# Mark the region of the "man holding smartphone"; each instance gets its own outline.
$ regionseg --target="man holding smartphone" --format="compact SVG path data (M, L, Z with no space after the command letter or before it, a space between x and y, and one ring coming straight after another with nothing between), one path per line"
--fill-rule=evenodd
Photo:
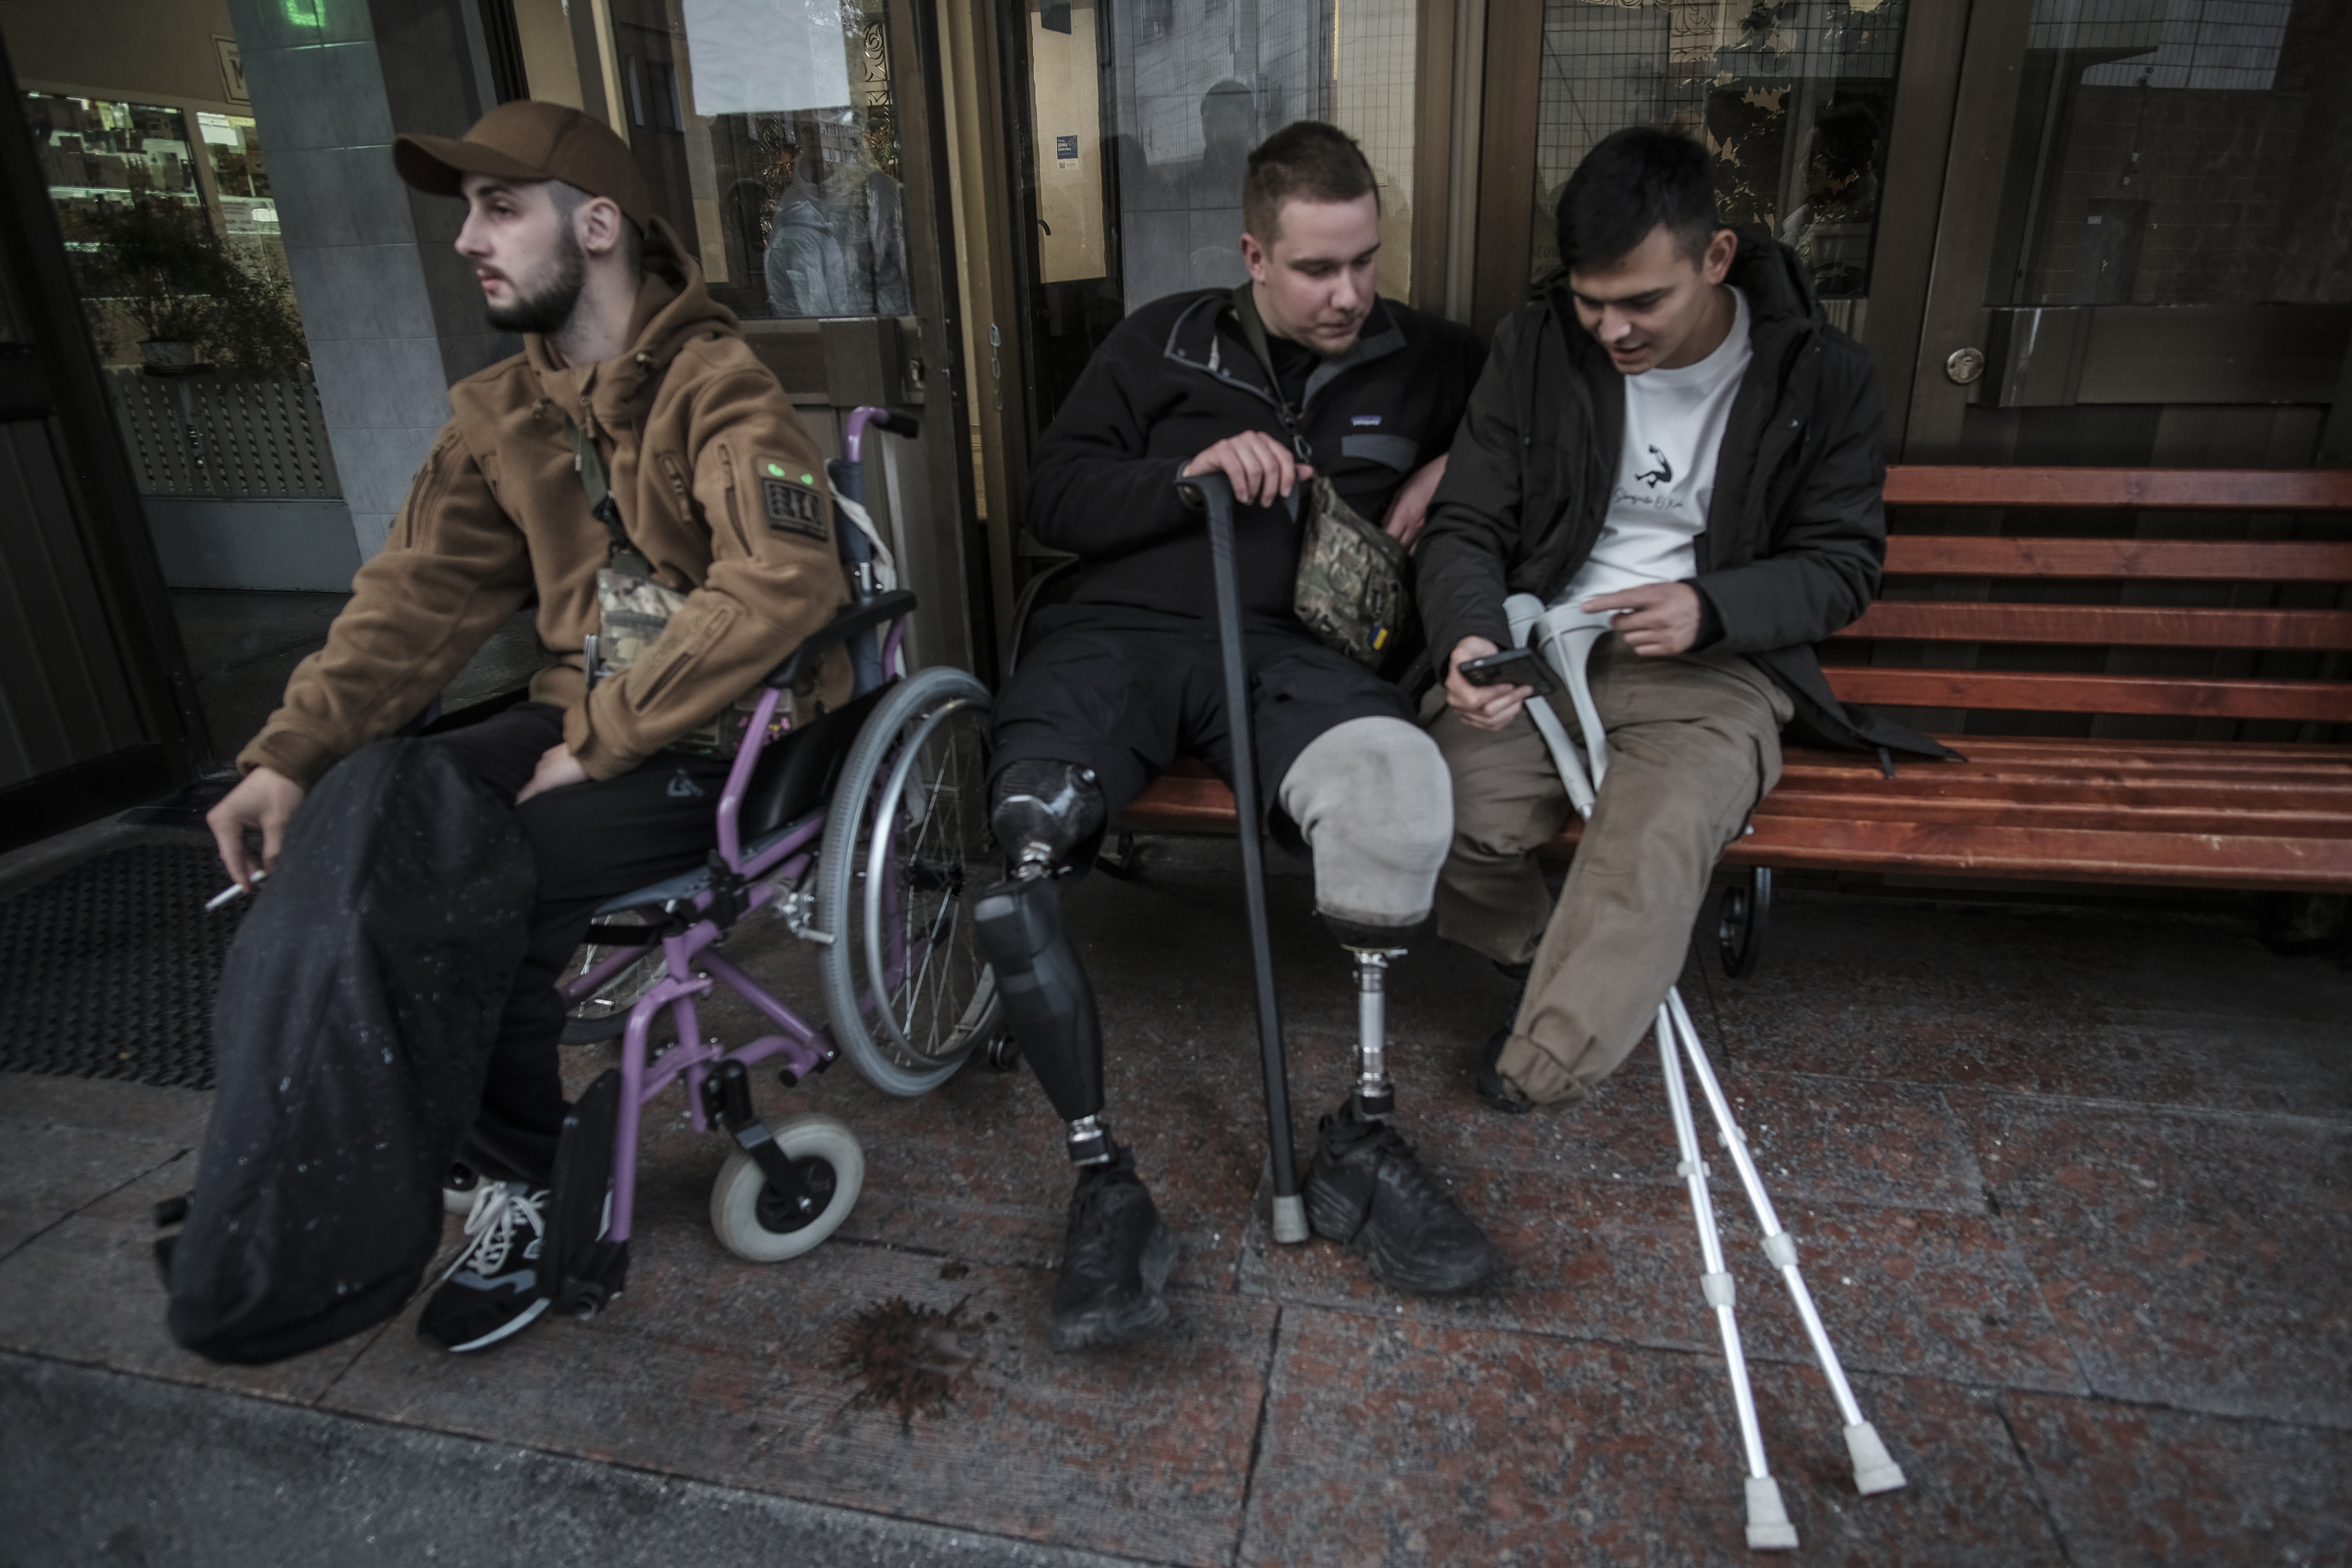
M1638 127L1601 141L1569 181L1556 212L1561 265L1502 326L1454 447L1420 557L1419 602L1447 677L1423 708L1454 776L1456 830L1436 897L1440 931L1528 980L1514 1017L1489 1040L1477 1080L1482 1096L1506 1111L1576 1103L1633 1050L1680 971L1714 866L1780 773L1780 730L1793 722L1817 742L1949 755L1933 742L1837 702L1811 646L1857 618L1876 593L1884 552L1882 414L1867 354L1825 321L1796 254L1771 240L1742 239L1717 220L1708 153L1686 136ZM1570 815L1566 791L1524 706L1537 692L1495 657L1510 644L1503 601L1516 592L1612 617L1590 667L1611 763L1557 908L1532 857Z

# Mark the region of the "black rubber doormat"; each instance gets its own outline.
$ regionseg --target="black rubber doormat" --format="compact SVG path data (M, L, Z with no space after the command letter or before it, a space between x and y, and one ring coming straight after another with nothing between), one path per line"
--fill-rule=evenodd
M221 966L247 900L207 913L204 903L227 883L213 850L195 845L145 845L102 855L0 903L0 1069L205 1089L215 1081L209 1021Z

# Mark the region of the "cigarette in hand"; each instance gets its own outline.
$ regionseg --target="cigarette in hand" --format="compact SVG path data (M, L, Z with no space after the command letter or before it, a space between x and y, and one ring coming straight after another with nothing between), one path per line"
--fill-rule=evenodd
M207 901L204 907L207 912L220 910L246 892L247 889L243 885L232 883L231 885ZM255 872L250 880L257 885L267 879L268 872L264 870Z

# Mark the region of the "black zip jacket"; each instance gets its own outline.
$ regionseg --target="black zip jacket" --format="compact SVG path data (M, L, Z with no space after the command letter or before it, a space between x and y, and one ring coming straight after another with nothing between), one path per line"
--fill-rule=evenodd
M1038 542L1082 558L1072 601L1131 605L1213 618L1208 534L1201 513L1181 502L1174 488L1181 469L1203 449L1246 428L1290 442L1266 375L1243 337L1226 289L1175 294L1143 305L1100 345L1035 450L1028 524ZM1395 492L1415 469L1447 450L1485 356L1469 330L1384 300L1376 302L1356 343L1318 365L1307 381L1297 428L1310 461L1368 521L1380 521ZM1236 510L1236 571L1244 612L1288 620L1301 536L1296 504Z
M1799 737L1843 747L1893 749L1943 758L1956 753L1889 721L1838 702L1825 680L1813 646L1859 617L1878 591L1885 552L1881 405L1867 353L1827 323L1792 251L1774 242L1744 238L1727 280L1748 294L1753 358L1737 391L1718 453L1715 485L1693 581L1719 635L1706 646L1749 657L1791 697ZM1470 401L1420 550L1417 598L1433 656L1441 662L1465 636L1510 645L1503 599L1517 591L1555 601L1585 562L1602 531L1620 459L1624 421L1623 378L1577 319L1563 273L1555 272L1497 329L1492 358Z

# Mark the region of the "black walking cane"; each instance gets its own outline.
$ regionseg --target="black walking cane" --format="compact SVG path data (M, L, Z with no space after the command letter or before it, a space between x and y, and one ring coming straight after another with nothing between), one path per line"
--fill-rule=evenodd
M1234 558L1232 489L1224 475L1213 472L1178 479L1178 490L1195 493L1205 507L1212 550L1213 588L1226 693L1226 710L1256 994L1274 1192L1272 1234L1277 1243L1302 1243L1309 1237L1293 1146L1285 1052L1272 963L1260 830L1261 819Z

